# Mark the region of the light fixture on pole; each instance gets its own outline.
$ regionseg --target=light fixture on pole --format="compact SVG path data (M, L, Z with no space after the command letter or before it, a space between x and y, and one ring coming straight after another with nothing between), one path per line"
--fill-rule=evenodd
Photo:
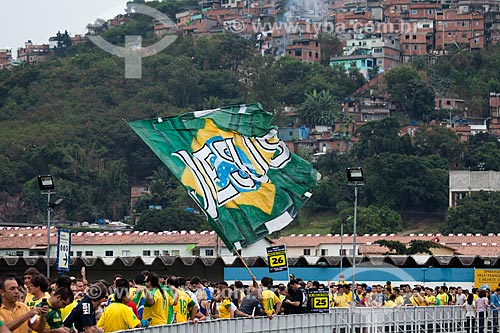
M355 308L355 289L356 291L355 282L356 256L357 248L356 239L357 213L357 197L358 187L363 185L364 180L362 168L359 167L346 168L347 173L347 177L349 185L353 185L355 190L354 193L354 205L353 228L353 251L352 274L352 301L351 306Z
M39 175L37 176L39 188L42 194L47 196L47 278L50 278L50 231L51 225L50 220L51 210L60 204L61 204L64 199L63 197L59 197L53 202L51 202L51 194L55 194L55 185L53 179L51 175Z

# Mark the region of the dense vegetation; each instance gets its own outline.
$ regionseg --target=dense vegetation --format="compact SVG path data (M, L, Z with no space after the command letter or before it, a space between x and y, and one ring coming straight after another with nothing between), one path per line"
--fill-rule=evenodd
M9 208L3 218L26 215L28 221L42 220L45 203L37 188L35 180L36 175L50 172L55 177L58 195L67 197L63 207L55 212L62 218L79 221L94 221L97 217L120 219L129 214L129 184L152 176L162 164L127 126L125 121L174 115L183 112L240 103L260 101L268 111L277 112L285 105L300 105L313 91L326 91L338 101L348 95L365 82L358 72L348 73L320 65L306 64L286 58L278 59L254 55L251 42L230 33L195 40L181 35L174 44L159 54L144 59L142 80L128 80L124 78L124 61L101 50L89 42L79 46L67 48L60 56L47 63L0 72L0 190L5 203L20 194L23 202ZM115 44L123 43L125 35L142 35L146 44L155 42L151 18L140 15L133 15L132 21L103 33L105 38ZM177 207L183 209L194 204L178 191L174 201L162 199L163 207ZM172 16L180 8L190 2L177 2L176 7L163 3L148 3ZM142 201L138 212L148 208L148 204Z
M35 179L37 174L50 173L55 177L58 194L66 197L63 207L54 212L58 218L79 221L92 221L99 217L120 219L132 212L147 213L140 228L168 229L173 227L167 216L190 221L193 228L201 224L199 217L186 215L185 208L194 206L176 180L162 167L160 162L127 126L125 121L174 115L183 112L232 104L260 101L266 110L276 113L276 125L289 125L289 121L281 113L285 105L296 106L306 125L331 125L336 121L349 122L353 119L342 119L341 102L366 82L359 72L300 62L292 59L255 55L252 42L229 33L195 39L180 35L176 42L161 53L143 60L143 77L139 80L125 80L123 59L109 55L89 42L62 50L48 63L0 71L0 194L2 208L0 220L18 219L41 222L46 204L37 187ZM393 70L386 75L387 91L394 100L397 110L396 117L369 123L359 129L359 141L350 155L326 154L315 164L324 177L298 224L314 211L329 211L338 216L332 228L337 230L340 223L345 220L348 230L352 205L352 190L346 186L345 166L362 165L366 171L366 184L360 191L359 233L401 231L404 216L418 212L443 216L447 210L448 168L476 168L479 162L488 170L500 170L500 149L497 139L487 135L480 135L463 144L452 131L445 129L422 130L415 138L398 135L400 126L415 120L425 126L430 120L442 118L444 113L434 110L434 96L438 94L465 99L470 111L483 116L487 110L487 96L490 91L500 91L500 73L496 70L500 61L500 50L494 48L481 52L452 54L427 68L420 60ZM123 43L125 35L142 35L146 45L155 42L151 18L133 14L132 21L103 33L105 39L116 44ZM151 195L139 201L136 207L129 207L129 187L141 179L150 181ZM189 5L189 0L172 3L149 3L172 17L182 6ZM168 208L165 212L149 212L150 205ZM453 226L453 214L449 214L447 224Z

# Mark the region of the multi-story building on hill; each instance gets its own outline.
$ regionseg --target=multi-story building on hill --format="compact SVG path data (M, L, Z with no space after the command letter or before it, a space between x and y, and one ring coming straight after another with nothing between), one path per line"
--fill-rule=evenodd
M466 47L472 49L480 49L484 48L485 41L484 20L484 14L478 12L464 13L451 9L436 12L435 37L435 48L438 50L442 50L448 47L456 47L461 48Z
M17 52L17 59L18 61L30 64L35 64L47 61L51 54L48 44L35 45L29 40L25 43L25 47L19 48Z
M9 68L13 65L11 65L12 59L12 54L10 49L0 49L0 70L5 68Z

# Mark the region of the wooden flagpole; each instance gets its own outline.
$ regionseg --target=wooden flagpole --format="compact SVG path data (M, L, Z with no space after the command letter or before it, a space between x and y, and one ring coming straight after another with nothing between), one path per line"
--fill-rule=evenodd
M251 271L249 267L246 262L237 250L235 247L233 250L240 259L248 271L251 277L253 282L253 286L256 288L258 287L258 283L255 276Z

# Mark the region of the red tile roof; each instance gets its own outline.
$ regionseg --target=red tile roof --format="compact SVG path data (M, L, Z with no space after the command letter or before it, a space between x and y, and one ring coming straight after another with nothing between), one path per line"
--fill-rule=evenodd
M415 239L433 241L449 248L455 249L460 255L500 255L500 234L491 233L487 235L473 234L442 235L438 234L415 234L405 235L387 234L358 235L356 241L365 253L384 253L388 250L373 243L377 240L382 239L399 241L406 244ZM216 236L214 232L176 231L155 233L151 232L123 231L114 232L105 231L101 232L83 232L73 233L72 244L104 244L108 245L129 244L196 244L200 247L214 247L216 242ZM26 249L39 245L46 244L46 226L33 228L7 227L0 228L0 249ZM325 244L341 244L340 234L332 235L292 235L272 240L276 246L284 244L288 247L315 247ZM51 243L55 244L57 240L57 228L51 227ZM343 244L352 243L352 235L344 234Z

